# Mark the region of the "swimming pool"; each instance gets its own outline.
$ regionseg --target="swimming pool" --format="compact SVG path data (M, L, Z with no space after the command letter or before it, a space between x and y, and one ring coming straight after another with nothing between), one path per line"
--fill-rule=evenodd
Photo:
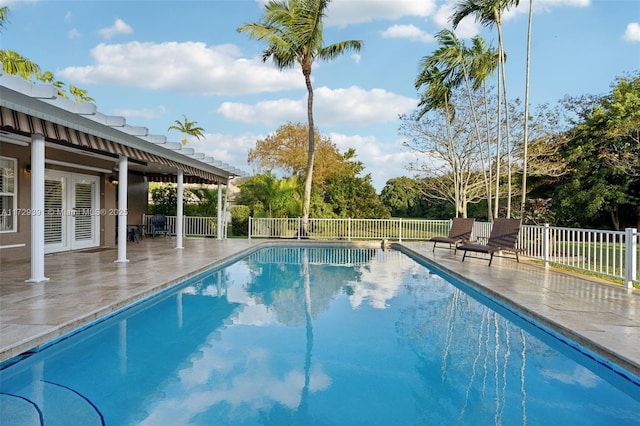
M201 274L42 349L22 361L3 364L0 387L1 424L145 424L149 425L214 424L540 424L552 417L554 424L639 424L640 392L636 377L622 375L555 338L551 334L479 294L470 287L396 250L328 248L305 246L261 249L230 265Z

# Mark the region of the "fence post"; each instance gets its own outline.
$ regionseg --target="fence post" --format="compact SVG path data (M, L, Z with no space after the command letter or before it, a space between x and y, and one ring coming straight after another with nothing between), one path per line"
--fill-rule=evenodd
M300 240L301 236L301 229L302 231L301 225L302 227L301 217L298 217L297 234L297 239ZM307 231L308 233L308 228Z
M635 278L637 265L636 262L636 252L638 248L637 243L638 245L635 235L638 229L634 228L625 228L625 241L626 255L625 253L626 260L625 283L625 288L633 288L633 282Z
M348 241L351 241L351 219L349 216L348 221Z
M544 267L547 268L549 267L550 241L550 227L548 223L544 223L543 234L543 255Z
M251 240L251 236L252 232L251 233L252 227L252 218L253 217L249 216L248 225L248 239Z
M402 240L402 218L399 218L399 241L401 244Z

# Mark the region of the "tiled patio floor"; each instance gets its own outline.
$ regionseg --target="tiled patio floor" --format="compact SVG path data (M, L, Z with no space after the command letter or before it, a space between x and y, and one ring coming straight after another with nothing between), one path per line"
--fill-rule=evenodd
M113 263L117 256L116 249L69 253L46 256L45 275L51 280L40 283L25 283L30 274L29 262L2 266L0 278L0 362L46 342L211 266L234 258L248 250L267 241L261 240L245 240L185 239L183 250L175 250L175 240L171 238L146 239L128 245L128 263ZM551 327L640 377L640 292L569 274L543 268L526 262L516 263L514 259L496 258L490 268L485 260L469 259L463 262L449 250L437 249L434 254L430 243L402 243L403 247L415 255L437 263L444 269L475 284L494 297L519 309L543 324Z

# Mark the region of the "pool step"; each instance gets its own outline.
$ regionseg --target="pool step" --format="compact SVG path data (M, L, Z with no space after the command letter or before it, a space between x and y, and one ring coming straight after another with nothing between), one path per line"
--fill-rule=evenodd
M73 424L90 426L97 425L104 425L104 419L98 409L86 398L71 388L53 382L39 381L36 385L24 389L18 394L0 393L0 413L2 413L1 426L54 425L69 425L69 419L74 419Z

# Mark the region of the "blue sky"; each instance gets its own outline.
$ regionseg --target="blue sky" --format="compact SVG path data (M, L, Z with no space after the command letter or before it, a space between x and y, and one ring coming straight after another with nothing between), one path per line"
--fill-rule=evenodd
M0 48L18 51L64 82L87 90L101 113L125 116L129 125L148 127L151 133L167 135L171 141L179 141L182 134L166 129L184 115L205 129L206 139L189 141L190 147L250 173L254 170L247 162L248 149L287 122L306 122L306 90L299 66L289 71L279 71L271 64L260 61L264 45L235 30L243 24L260 20L263 0L142 1L40 1L0 1L11 10L0 40ZM325 45L348 39L363 40L364 47L357 55L349 53L331 62L316 62L312 74L315 97L314 121L322 134L328 136L342 152L354 147L379 192L389 178L410 174L405 167L416 158L404 147L398 132L398 114L411 112L417 104L417 94L413 85L421 58L438 48L433 35L447 26L454 0L335 0L330 3L325 20ZM547 102L553 105L566 95L605 94L616 78L640 70L640 0L534 0L530 95L532 106ZM521 0L519 7L506 14L504 32L510 98L524 98L528 0ZM498 39L494 29L483 29L469 17L458 26L457 35L466 41L479 33L496 48Z

